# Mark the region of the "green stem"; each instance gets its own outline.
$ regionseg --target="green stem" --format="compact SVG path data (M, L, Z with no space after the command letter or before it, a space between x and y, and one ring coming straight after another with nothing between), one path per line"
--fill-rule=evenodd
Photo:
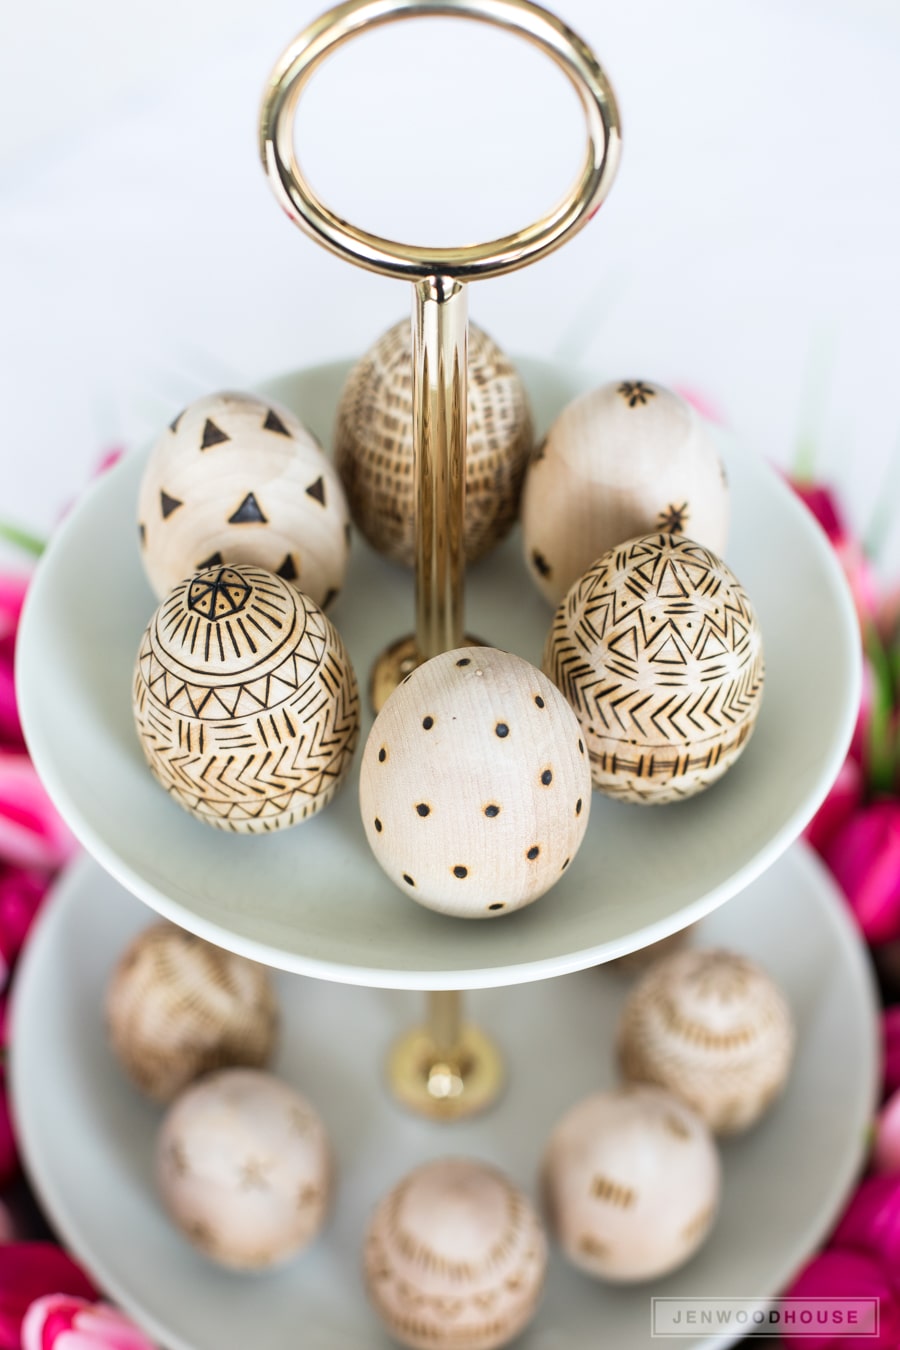
M0 521L0 538L11 544L15 547L35 557L40 557L46 548L46 541L31 533L11 523Z

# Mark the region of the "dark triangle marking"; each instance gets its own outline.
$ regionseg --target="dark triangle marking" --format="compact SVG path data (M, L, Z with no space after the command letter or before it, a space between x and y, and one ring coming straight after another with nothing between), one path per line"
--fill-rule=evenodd
M160 493L160 500L162 516L165 519L176 510L183 505L183 502L170 496L163 490Z
M138 527L140 544L142 548L145 546L146 540L146 529L144 523L139 523Z
M296 580L298 576L298 573L292 555L288 553L281 565L277 570L276 575L289 582Z
M169 428L173 433L177 431L178 425L186 410L181 410L169 425Z
M339 593L339 590L331 587L327 592L322 602L322 608L325 612L331 604L337 597Z
M325 489L324 480L321 475L313 484L306 489L306 494L316 500L323 506L325 506Z
M210 568L223 565L223 558L221 553L217 551L205 560L199 563L196 570L201 571Z
M284 436L290 438L291 434L277 414L274 410L270 409L263 424L262 428Z
M268 523L253 493L251 492L245 496L236 510L228 519L228 523L234 524L255 523Z
M200 449L202 451L224 442L228 442L231 438L216 425L211 419L207 419L205 423Z

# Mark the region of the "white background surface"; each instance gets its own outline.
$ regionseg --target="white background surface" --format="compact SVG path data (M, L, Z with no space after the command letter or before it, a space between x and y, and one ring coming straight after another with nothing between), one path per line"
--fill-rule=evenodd
M720 405L744 441L782 463L790 462L801 434L816 437L820 468L848 491L856 525L866 527L876 502L900 497L887 472L900 440L897 315L900 311L900 198L896 129L900 122L900 9L895 0L730 0L560 1L560 13L596 47L618 91L625 127L624 163L608 204L584 234L551 259L510 278L473 287L471 313L512 351L567 358L605 377L635 375L695 386ZM358 352L409 304L404 285L366 275L323 253L287 224L266 187L254 148L258 102L267 72L283 46L321 7L321 0L275 0L252 6L233 0L160 0L152 6L8 0L0 14L0 514L45 530L84 480L100 450L151 436L182 403L217 386L246 384L283 368ZM581 134L571 98L553 71L522 45L471 25L431 22L378 34L336 58L303 110L302 145L314 181L364 224L406 233L416 241L471 237L530 215L557 194L577 157ZM892 528L885 562L900 567L900 528ZM446 136L451 101L459 107L455 149Z

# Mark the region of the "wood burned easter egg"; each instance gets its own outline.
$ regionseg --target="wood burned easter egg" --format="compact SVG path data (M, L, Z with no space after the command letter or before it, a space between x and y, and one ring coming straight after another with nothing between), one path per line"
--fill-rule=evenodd
M441 655L422 665L391 694L375 721L363 754L359 802L368 841L379 864L400 889L426 907L464 918L494 918L535 901L565 874L583 839L590 807L590 768L579 724L560 693L541 672L519 657L490 648L461 648Z
M683 398L659 385L643 381L619 381L605 385L574 400L559 415L529 467L522 498L523 539L526 561L536 586L555 605L597 558L625 540L658 531L689 536L719 555L725 550L729 518L729 494L723 466L707 423Z
M155 776L178 804L205 823L233 832L262 833L293 825L317 813L332 800L350 768L359 730L359 699L355 676L340 635L317 605L285 581L255 566L212 567L179 584L153 615L140 646L134 678L134 717L141 746Z
M752 733L763 696L764 664L760 626L748 596L725 564L706 548L684 537L660 534L629 541L605 554L573 586L557 610L544 650L543 669L564 693L578 717L590 755L593 785L609 796L649 805L684 799L710 786L736 762Z
M208 1076L185 1091L168 1110L157 1140L157 1183L162 1202L171 1219L192 1244L213 1261L236 1270L262 1270L283 1264L311 1243L325 1221L331 1194L331 1152L323 1123L310 1103L290 1086L269 1074L247 1069L228 1069Z
M340 398L335 434L335 463L345 486L354 523L378 553L411 567L415 560L415 486L413 470L412 372L410 325L406 320L389 329L351 371ZM473 563L505 537L517 518L522 482L534 438L526 391L509 359L482 330L470 324L468 347L466 491L465 499L464 544L466 560Z
M569 1260L587 1273L612 1282L633 1282L658 1278L680 1267L697 1251L709 1233L717 1211L720 1193L720 1161L713 1138L702 1120L679 1099L657 1087L629 1087L593 1094L571 1108L553 1130L543 1157L542 1180L547 1222Z
M539 1221L527 1199L502 1173L478 1161L443 1158L414 1170L382 1199L370 1223L365 1246L365 1277L369 1295L388 1332L404 1345L419 1350L464 1347L468 1350L496 1350L517 1336L532 1319L542 1290L547 1259L545 1238Z
M659 1084L680 1096L703 1118L715 1133L725 1135L743 1131L756 1122L783 1089L792 1063L795 1035L791 1011L779 988L761 968L743 956L723 950L698 950L673 954L655 965L632 991L623 1009L618 1032L618 1055L623 1076L630 1081Z
M274 1048L278 1022L278 1003L266 968L215 946L171 924L159 922L139 934L123 953L107 986L106 1019L112 1048L123 1070L136 1087L154 1100L167 1103L199 1076L216 1069L235 1066L260 1067L266 1064Z
M342 588L349 555L349 513L339 478L311 432L287 409L245 394L221 393L198 400L182 412L154 445L142 477L138 507L141 556L148 579L160 600L183 579L212 565L253 564L279 575L326 609Z

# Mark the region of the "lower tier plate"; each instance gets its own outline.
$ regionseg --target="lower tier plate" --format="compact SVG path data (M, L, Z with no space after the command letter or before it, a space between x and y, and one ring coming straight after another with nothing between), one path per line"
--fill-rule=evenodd
M805 507L763 459L723 436L720 446L731 486L732 521L726 559L745 587L759 615L766 652L766 687L756 731L737 765L709 791L677 805L651 808L608 800L595 793L583 846L553 891L522 911L488 922L461 921L424 910L387 880L369 852L358 805L359 753L344 790L329 808L295 829L264 837L230 836L200 823L178 808L151 776L136 739L131 708L132 673L141 635L155 607L140 563L135 512L144 456L132 453L92 487L54 537L32 585L18 640L18 693L29 749L49 792L85 847L129 890L184 928L268 965L330 980L398 988L480 988L554 976L607 961L701 918L761 874L796 838L830 787L845 754L858 708L860 633L834 552ZM538 664L552 615L528 578L517 534L468 573L466 627L476 636ZM413 625L412 574L380 558L357 538L345 587L330 613L347 644L362 686L377 654ZM307 370L267 386L267 395L293 407L327 444L346 365ZM520 365L540 432L586 381L560 366L523 361Z
M71 870L43 917L16 979L12 1068L14 1105L29 1174L59 1232L104 1288L170 1350L384 1350L392 1344L367 1304L360 1275L362 1233L375 1200L410 1168L437 1155L469 1155L498 1164L534 1197L540 1152L554 1122L574 1100L613 1081L612 1044L616 1017L630 980L615 969L590 970L551 981L470 995L467 1013L494 1036L504 1055L510 1083L500 1104L482 1118L449 1126L408 1117L387 1097L382 1074L387 1048L422 1012L421 1000L407 993L347 987L280 975L284 1033L275 1069L312 1099L326 1120L336 1150L338 1181L333 1216L315 1246L278 1274L235 1277L207 1263L168 1225L152 1186L154 1141L161 1114L129 1088L107 1048L101 1005L108 976L125 943L149 921L146 909L89 861ZM787 1092L757 1129L724 1145L724 1203L711 1239L692 1262L667 1280L636 1288L605 1287L574 1271L553 1251L545 1298L520 1350L631 1350L670 1342L650 1340L651 1295L735 1297L755 1303L779 1292L830 1226L861 1164L878 1083L878 1012L866 958L834 885L812 856L797 845L763 878L703 922L693 940L732 947L759 960L783 986L800 1031L797 1059ZM730 1337L672 1341L683 1348L725 1346Z

